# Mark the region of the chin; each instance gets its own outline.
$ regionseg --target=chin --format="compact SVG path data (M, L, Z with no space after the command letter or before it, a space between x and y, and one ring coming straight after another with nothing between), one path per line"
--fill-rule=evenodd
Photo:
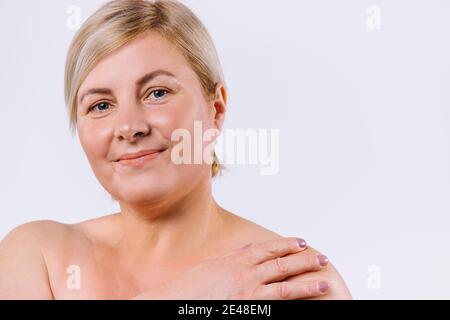
M117 201L133 204L140 204L151 203L162 199L173 193L175 186L169 175L162 175L151 173L153 174L144 174L133 176L126 176L128 177L121 176L119 179L117 176L104 187L113 197Z
M152 203L162 199L166 198L172 194L173 195L174 188L171 188L167 182L161 181L154 182L146 181L147 182L135 183L126 183L120 186L118 192L117 199L123 201L127 203L140 204Z
M166 194L157 194L154 192L146 192L148 193L136 191L138 192L132 193L128 192L124 194L123 192L118 199L118 201L131 205L138 206L143 206L153 204L165 198L163 197L168 195Z

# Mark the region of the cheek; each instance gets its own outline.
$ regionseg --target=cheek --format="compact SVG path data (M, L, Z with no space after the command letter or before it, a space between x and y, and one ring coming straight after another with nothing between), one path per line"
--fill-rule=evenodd
M211 121L209 121L207 110L207 105L203 102L196 104L190 100L173 106L167 114L166 124L161 126L165 136L170 138L175 157L179 156L179 150L178 146L182 143L183 139L178 135L178 139L172 140L172 133L177 129L183 129L189 132L191 149L190 147L191 163L197 164L191 164L185 163L176 165L172 162L177 173L179 183L187 183L192 180L192 176L199 176L202 172L209 173L209 165L204 162L203 153L210 142L203 141L203 134L207 129L212 127Z
M107 130L103 129L101 125L93 125L89 123L83 123L78 126L78 130L80 142L90 163L93 168L101 161L105 161L107 156L108 146L108 135Z
M181 128L186 129L192 132L194 129L194 122L201 122L204 129L212 126L208 113L208 107L205 101L204 101L199 97L186 96L174 102L174 103L168 110L166 114L165 124L160 127L165 128L165 136L166 134L169 138L174 130Z
M189 97L184 97L179 99L178 99L165 109L160 112L149 115L149 119L153 119L152 123L154 128L161 132L161 134L165 139L169 140L172 146L178 142L172 139L172 136L177 129L187 129L192 135L195 120L200 120L197 108Z
M194 120L198 119L198 114L197 107L194 102L190 99L184 99L177 103L170 109L168 117L169 117L168 122L170 122L169 126L173 129L182 128L190 128Z

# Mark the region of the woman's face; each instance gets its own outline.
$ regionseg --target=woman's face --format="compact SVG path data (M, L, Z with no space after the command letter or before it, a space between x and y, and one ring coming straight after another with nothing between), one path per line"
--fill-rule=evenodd
M209 101L204 92L197 76L178 49L157 33L149 32L127 44L100 61L89 74L78 91L77 128L81 144L85 152L96 177L107 191L117 200L137 204L144 204L157 200L172 199L186 194L198 179L204 179L211 176L211 165L202 160L200 164L176 164L173 160L173 154L183 155L186 150L174 153L174 149L180 150L180 141L173 141L172 135L175 130L181 128L193 138L191 142L191 155L193 155L195 143L200 142L205 149L213 141L194 141L194 124L198 128L201 122L201 136L208 129L221 129L225 110L226 92L222 85L217 87L219 98ZM160 152L138 160L118 161L123 155L140 152L144 150L159 150Z

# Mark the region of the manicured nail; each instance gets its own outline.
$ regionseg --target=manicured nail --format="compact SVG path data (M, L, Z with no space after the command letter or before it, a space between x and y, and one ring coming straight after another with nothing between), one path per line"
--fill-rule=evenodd
M301 248L305 248L307 245L305 240L300 238L297 238L297 241L299 245Z
M317 255L320 266L324 267L325 266L328 264L329 260L325 255L318 255L318 257Z
M319 282L319 289L322 293L326 292L329 288L329 286L328 282L324 281L320 281L322 282Z

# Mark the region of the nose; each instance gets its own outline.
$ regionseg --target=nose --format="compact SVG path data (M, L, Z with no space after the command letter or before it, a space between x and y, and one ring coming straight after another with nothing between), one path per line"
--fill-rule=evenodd
M117 126L116 125L115 135L118 140L127 140L132 143L141 137L147 136L151 131L150 125L147 122L145 116L139 108L138 106L133 107L131 106L127 106L120 109L118 113Z

